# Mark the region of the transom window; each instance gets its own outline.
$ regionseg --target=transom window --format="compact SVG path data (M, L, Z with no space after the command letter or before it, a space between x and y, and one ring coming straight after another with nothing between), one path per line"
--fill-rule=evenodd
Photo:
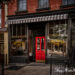
M65 5L75 4L75 0L62 0L62 4Z
M27 0L19 0L18 5L19 6L18 9L19 11L23 11L27 10Z
M49 6L49 0L39 0L39 8L48 8Z

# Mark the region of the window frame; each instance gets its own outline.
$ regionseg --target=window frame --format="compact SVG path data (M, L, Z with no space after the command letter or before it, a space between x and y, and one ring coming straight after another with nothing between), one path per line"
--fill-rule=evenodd
M28 11L27 10L27 0L26 1L26 9L22 10L24 9L20 10L19 9L19 0L18 0L17 4L18 6L17 10L20 12Z
M39 0L38 1L38 9L49 9L50 5L50 0L48 0L48 7L46 4L46 7L40 7L39 4L40 3Z

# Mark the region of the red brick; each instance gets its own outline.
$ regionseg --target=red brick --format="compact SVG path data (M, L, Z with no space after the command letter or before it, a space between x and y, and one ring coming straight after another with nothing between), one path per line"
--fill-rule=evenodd
M1 23L2 29L4 27L5 23L5 8L4 4L2 4L2 9L1 14L2 14L1 19Z
M27 0L27 11L29 11L25 13L35 13L39 11L35 10L38 8L38 0ZM62 0L50 0L49 3L50 7L49 5L50 9L49 11L60 10L61 8L60 7L62 4ZM17 6L17 0L11 0L11 2L9 2L8 7L8 15L15 15L15 11L16 12L18 7ZM41 11L38 12L48 12L45 10ZM66 9L68 9L67 7ZM73 8L73 7L72 6L72 8ZM64 9L64 8L63 7L63 9Z

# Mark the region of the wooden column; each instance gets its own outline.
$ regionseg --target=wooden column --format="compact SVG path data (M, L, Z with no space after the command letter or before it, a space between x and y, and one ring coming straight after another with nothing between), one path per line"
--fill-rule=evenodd
M49 23L47 23L45 27L45 32L46 44L46 55L47 57L47 53L48 45L48 39L47 39L49 35Z
M11 44L11 30L10 32L11 28L10 30L10 25L8 25L8 54L10 60L10 57L11 55L10 56ZM10 61L9 59L9 63Z
M29 53L28 48L28 24L27 27L27 53Z
M72 26L72 21L70 17L68 20L68 56L70 56L70 55L72 51L71 52L72 48L72 44L71 46L72 42L71 36Z

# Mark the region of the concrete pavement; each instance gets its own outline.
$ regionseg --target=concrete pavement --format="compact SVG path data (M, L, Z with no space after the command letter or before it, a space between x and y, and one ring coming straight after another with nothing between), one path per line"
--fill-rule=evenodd
M49 66L48 64L42 64L44 63L38 64L40 63L35 64L31 63L31 64L20 65L18 65L23 67L17 70L13 69L9 69L5 68L5 73L4 71L5 75L49 75L49 71L50 73L49 69L50 71ZM41 65L41 66L40 67L40 65Z
M4 73L5 73L5 75L50 75L50 65L49 64L44 64L44 63L30 63L30 64L12 64L5 67L5 72ZM68 72L65 71L66 70L64 66L58 65L58 66L57 65L53 65L52 69L53 71L52 71L53 72L52 75L75 75L75 73L74 73L75 71L73 72L71 70L73 69L68 70ZM64 72L65 71L65 72Z

